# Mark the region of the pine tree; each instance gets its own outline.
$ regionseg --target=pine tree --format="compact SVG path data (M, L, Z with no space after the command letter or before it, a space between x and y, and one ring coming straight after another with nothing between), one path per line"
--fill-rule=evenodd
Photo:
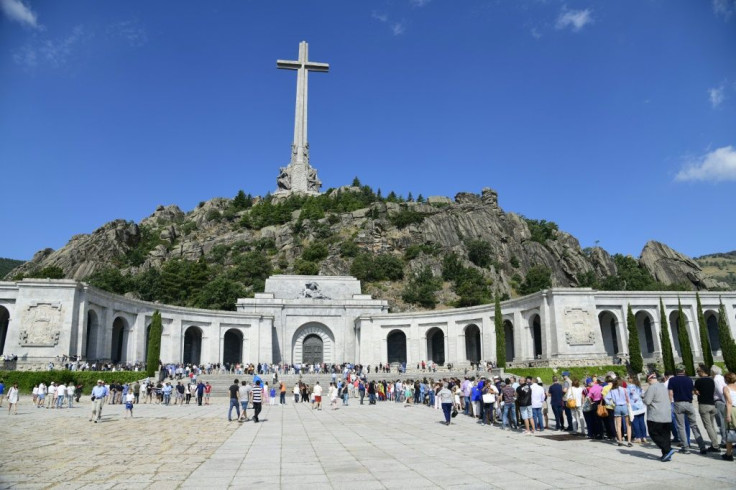
M147 376L151 378L155 376L159 367L162 330L162 322L160 313L157 309L153 314L149 332L147 359Z
M701 301L698 293L696 291L697 308L697 312L699 331L702 351L703 353L703 360L709 370L713 364L713 357L707 329L707 324L704 317Z
M728 370L733 373L736 372L736 346L729 327L728 321L723 303L721 301L719 308L718 331L722 354L725 363Z
M682 354L682 361L685 366L685 371L688 376L695 376L694 364L692 350L690 340L688 335L681 303L678 298L678 338Z
M502 369L506 367L505 332L504 328L499 295L496 295L494 315L494 321L496 337L496 355L497 367Z
M354 187L361 187L361 183L358 177L356 175L353 180L351 185Z
M660 338L664 368L665 373L675 374L675 363L669 331L669 327L666 312L663 303L662 298L660 298L660 325L661 329L660 334Z
M409 202L413 202L414 200L412 193L413 192L409 192L406 200Z
M629 303L627 314L628 341L629 355L629 368L633 374L637 374L643 372L643 361L636 324L635 318L630 304Z

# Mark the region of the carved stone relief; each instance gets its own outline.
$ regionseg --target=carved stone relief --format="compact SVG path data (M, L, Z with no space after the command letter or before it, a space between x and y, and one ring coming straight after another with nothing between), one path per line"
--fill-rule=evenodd
M21 328L19 336L19 344L26 346L53 346L57 345L59 340L62 316L62 304L58 303L35 303L30 305L23 313L21 321Z
M582 308L570 308L565 308L565 337L568 345L591 345L595 344L595 335L592 329L590 316L590 312Z

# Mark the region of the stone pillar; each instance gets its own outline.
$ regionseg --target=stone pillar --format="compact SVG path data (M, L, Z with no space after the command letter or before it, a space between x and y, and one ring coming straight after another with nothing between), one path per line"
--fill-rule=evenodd
M524 319L520 310L515 310L513 315L514 347L515 361L517 362L522 361L527 359L526 354L525 342L523 339L528 333L528 326L524 325Z

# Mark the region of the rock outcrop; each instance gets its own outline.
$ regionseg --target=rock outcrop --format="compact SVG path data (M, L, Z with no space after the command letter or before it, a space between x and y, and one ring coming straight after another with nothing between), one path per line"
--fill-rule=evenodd
M696 290L727 289L729 284L717 281L705 275L700 265L690 258L657 241L649 241L642 250L640 262L650 273L655 279L666 284L685 284Z
M545 266L550 270L552 286L574 287L617 275L616 264L608 252L598 247L583 250L576 238L553 225L539 232L546 222L533 222L516 213L506 212L499 206L497 192L485 187L480 194L461 192L453 199L435 196L424 202L375 201L363 208L339 213L329 211L317 219L307 219L308 209L288 210L280 223L258 228L247 224L257 213L261 200L256 197L252 208L236 208L229 199L215 198L186 213L174 205L158 207L154 213L137 224L121 220L112 221L90 234L74 236L66 246L58 250L44 249L5 277L10 278L52 266L60 267L67 278L82 280L100 269L111 266L132 274L161 267L169 260L204 260L224 271L237 265L244 252L267 249L274 273L292 273L308 245L318 240L328 248L327 257L318 261L319 274L349 276L354 253L390 254L405 260L405 280L426 266L437 276L441 276L443 257L455 252L466 267L476 267L488 281L494 293L513 295L532 267ZM727 286L705 275L696 262L660 243L650 241L643 251L640 263L658 280L666 284L687 283L695 289L711 289ZM389 300L395 311L410 307L401 302L402 282L391 284L364 284L366 290ZM484 241L489 256L485 267L477 267L469 259L469 243ZM456 297L446 282L438 296L440 308L448 306ZM362 188L345 186L332 191L336 195L365 192ZM342 253L346 243L355 248L353 255Z

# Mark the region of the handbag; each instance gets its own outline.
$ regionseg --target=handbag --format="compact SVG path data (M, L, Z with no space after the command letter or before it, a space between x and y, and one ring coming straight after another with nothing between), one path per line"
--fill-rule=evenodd
M566 402L567 408L574 409L578 408L577 407L576 399L574 397L570 397Z
M453 408L451 415L452 418L455 418L458 414L458 412L456 408Z
M728 429L726 433L726 442L729 443L736 443L736 429Z
M495 396L491 393L486 393L482 395L482 400L484 404L488 404L496 402L495 401Z
M583 402L582 409L583 412L590 412L592 409L592 403L590 399L586 397Z
M608 410L607 410L605 405L604 404L602 400L597 407L597 412L596 412L599 417L604 418L608 417Z

